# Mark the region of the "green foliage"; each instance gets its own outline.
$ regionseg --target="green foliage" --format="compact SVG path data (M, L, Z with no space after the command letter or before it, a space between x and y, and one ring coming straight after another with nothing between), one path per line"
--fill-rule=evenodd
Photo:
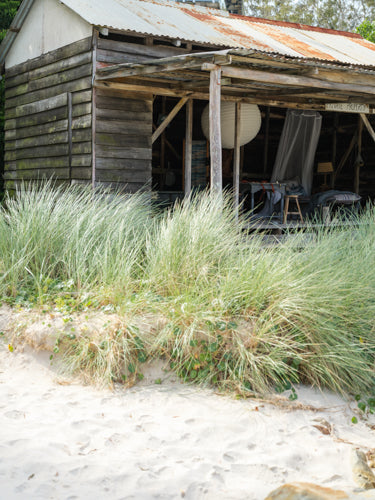
M362 37L374 43L375 43L375 22L368 19L366 19L357 27L356 32L362 35Z
M4 0L0 2L0 43L5 36L6 32L12 21L14 17L21 2L21 0Z
M360 395L356 395L355 398L358 407L360 411L364 414L374 414L375 410L375 397L363 397Z
M7 0L3 1L0 1L0 43L4 38L6 34L7 30L11 23L14 17L21 2L21 0ZM4 80L0 80L0 197L2 190L2 174L4 170L4 103L5 97L4 84Z
M246 14L271 19L301 23L325 28L352 31L362 22L366 19L374 19L375 7L373 0L324 0L317 2L314 0L298 0L294 1L288 0L284 1L278 0L247 0L245 3Z

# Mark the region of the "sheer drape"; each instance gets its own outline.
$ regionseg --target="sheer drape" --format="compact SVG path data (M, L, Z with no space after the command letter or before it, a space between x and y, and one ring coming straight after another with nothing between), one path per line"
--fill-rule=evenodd
M310 196L312 186L314 159L316 150L320 134L322 117L318 112L305 110L288 110L279 144L276 158L271 179L271 182L296 180L298 179L306 194Z

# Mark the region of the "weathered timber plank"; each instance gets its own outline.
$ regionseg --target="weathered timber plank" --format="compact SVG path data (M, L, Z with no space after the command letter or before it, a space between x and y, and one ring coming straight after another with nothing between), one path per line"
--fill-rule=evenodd
M83 103L91 102L92 100L92 91L90 88L89 90L77 91L72 93L72 101L73 105L77 105Z
M4 162L4 172L7 171L12 171L17 169L17 162L15 161L11 162Z
M117 94L117 97L111 96L103 96L103 92L97 92L97 109L105 109L122 111L129 112L146 113L152 111L152 100L136 99L126 99L123 94Z
M54 74L59 73L78 66L88 63L92 63L92 51L87 51L89 52L82 53L47 65L15 76L6 78L5 83L5 89L13 88L33 80L37 80Z
M14 119L8 119L7 114L4 128L7 132L7 130L18 129L24 127L30 127L37 126L48 123L56 122L63 119L67 119L67 107L65 106L63 107L28 116L26 116Z
M6 130L4 135L5 141L11 141L16 139L17 137L17 130L15 129L11 129L13 130Z
M27 104L68 92L77 92L82 90L86 90L91 88L91 77L86 77L78 80L71 81L71 82L59 84L49 88L43 89L28 93L24 95L12 98L7 100L5 104L6 109L12 108L16 106Z
M84 142L91 141L91 137L92 135L90 127L85 129L74 129L72 132L72 141L73 143L78 142Z
M69 180L69 168L52 168L54 169L46 168L38 168L40 169L21 170L5 172L4 175L4 180L37 180L53 178L54 179L60 179Z
M83 154L81 155L73 155L72 158L72 166L75 167L91 167L92 163L92 158L91 154Z
M96 88L96 93L98 97L113 97L119 99L119 98L129 100L127 99L136 100L141 100L145 102L149 101L152 106L153 98L152 93L147 94L142 92L142 96L137 92L131 92L127 90L125 91L121 89L114 89L107 87L105 88Z
M91 47L91 37L86 38L50 52L41 56L17 65L6 69L6 77L8 78L39 68L48 66L48 65L84 52L90 51Z
M25 116L65 106L67 105L67 95L68 94L64 93L50 98L44 99L34 103L17 106L14 110L14 117L10 112L8 116L12 118L17 117Z
M126 148L100 145L97 145L96 149L96 153L97 157L110 158L136 159L150 160L152 155L151 148L138 148L130 147Z
M20 149L12 151L7 151L5 154L5 160L10 161L22 159L35 158L43 158L51 156L62 156L68 154L68 144L58 144L56 145L40 146L28 148Z
M5 138L7 141L26 138L41 135L46 135L63 131L67 130L67 120L60 120L55 122L36 126L20 128L6 131L5 134Z
M30 181L24 180L20 180L16 181L5 181L5 187L7 191L11 195L15 194L16 190L19 191L27 191L31 188L29 187L42 186L45 184L45 180L34 180ZM64 180L53 179L53 185L57 187L57 186L66 184L66 181Z
M18 139L14 141L7 141L5 144L5 151L17 149L27 148L47 145L62 144L67 143L68 139L68 131L58 132L59 133L46 134L32 137L28 137L23 139Z
M73 167L71 170L71 178L73 179L80 180L78 179L87 180L91 180L92 171L91 168L87 168Z
M97 52L97 62L102 63L110 64L129 63L131 62L136 63L148 61L150 60L150 57L145 56L131 55L127 53L123 52L112 51L108 50L100 49ZM98 67L101 68L100 64Z
M92 150L92 143L93 142L90 141L86 142L78 142L73 144L72 149L72 154L75 155L89 154Z
M152 125L151 120L148 122L141 121L113 120L100 120L102 119L96 121L96 129L97 133L115 133L132 135L141 134L146 135L151 134L152 130Z
M139 147L144 148L151 147L151 135L127 135L123 134L101 133L97 133L95 143L101 145L113 146L130 147Z
M97 118L107 120L123 120L121 119L130 120L146 121L153 119L150 111L145 112L127 111L117 109L105 109L97 108L96 113Z
M117 170L121 169L132 170L149 170L151 173L151 160L137 159L139 158L131 159L125 159L103 158L100 157L96 159L96 168L103 170L109 169L113 169Z
M86 103L84 103L76 105L73 105L73 112L72 116L75 117L77 117L85 115L90 114L92 109L92 103L90 102Z
M145 183L150 179L151 170L147 171L143 170L131 170L133 171L109 169L103 170L96 168L96 180L100 182L101 181L114 182L134 182Z
M149 46L116 41L102 38L98 38L98 48L101 49L138 55L142 56L146 56L150 59L155 58L159 58L177 55L186 53L188 51L186 49L175 47L171 47L160 45Z
M14 163L17 170L36 169L43 167L47 168L56 169L70 166L69 165L68 158L67 156L62 156L58 157L36 158L22 159L18 160Z
M92 64L89 63L84 65L80 66L58 73L37 80L33 80L29 82L10 89L6 90L5 95L6 99L9 99L39 90L76 80L92 75Z
M89 113L88 115L84 115L77 118L74 118L72 122L72 129L90 128L92 123L91 115Z

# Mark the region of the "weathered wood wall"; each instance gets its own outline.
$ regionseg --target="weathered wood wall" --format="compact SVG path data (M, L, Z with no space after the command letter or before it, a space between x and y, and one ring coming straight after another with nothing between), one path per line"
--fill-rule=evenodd
M146 186L151 187L152 177L151 163L152 155L152 116L153 98L151 94L122 92L108 89L93 89L94 68L125 62L138 62L190 52L192 47L175 47L159 45L154 41L145 39L139 43L133 43L126 38L114 39L99 37L95 48L90 37L8 69L6 73L5 151L5 167L4 178L6 190L12 191L23 181L35 181L53 177L57 183L90 183L123 189L129 192L133 192Z
M151 188L152 132L152 95L140 93L130 93L107 89L96 89L95 104L96 102L95 141L96 146L95 155L95 185L115 186L129 192L134 192L145 187ZM132 62L140 62L165 56L167 51L169 55L177 53L174 48L144 45L99 38L97 52L97 68L105 65Z
M22 181L34 181L53 176L56 182L90 182L92 173L92 77L93 71L91 38L87 38L6 70L5 81L6 88L5 121L5 166L4 179L6 189L11 191Z
M141 94L136 95L107 89L96 89L96 130L95 137L96 149L95 185L115 186L123 189L128 192L134 192L146 186L151 187L151 170L152 148L151 140L152 130L152 96Z

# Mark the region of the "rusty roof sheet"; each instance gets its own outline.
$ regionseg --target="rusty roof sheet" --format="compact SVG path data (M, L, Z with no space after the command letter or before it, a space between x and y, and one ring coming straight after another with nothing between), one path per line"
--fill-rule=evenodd
M59 0L87 22L95 26L111 28L116 30L160 37L164 37L224 48L251 49L263 53L296 58L300 60L312 59L335 63L364 66L368 68L375 68L375 45L355 34L284 22L234 15L224 11L165 0L92 0ZM24 0L13 23L17 30L21 28L26 14L32 6L34 0ZM16 32L9 31L0 48L0 63L2 63L6 54L17 35Z
M330 30L291 23L272 21L230 14L224 11L164 0L106 0L105 4L102 0L61 0L64 4L93 25L138 33L172 38L204 44L234 48L243 48L305 59L317 59L354 65L375 66L375 45L352 33Z

